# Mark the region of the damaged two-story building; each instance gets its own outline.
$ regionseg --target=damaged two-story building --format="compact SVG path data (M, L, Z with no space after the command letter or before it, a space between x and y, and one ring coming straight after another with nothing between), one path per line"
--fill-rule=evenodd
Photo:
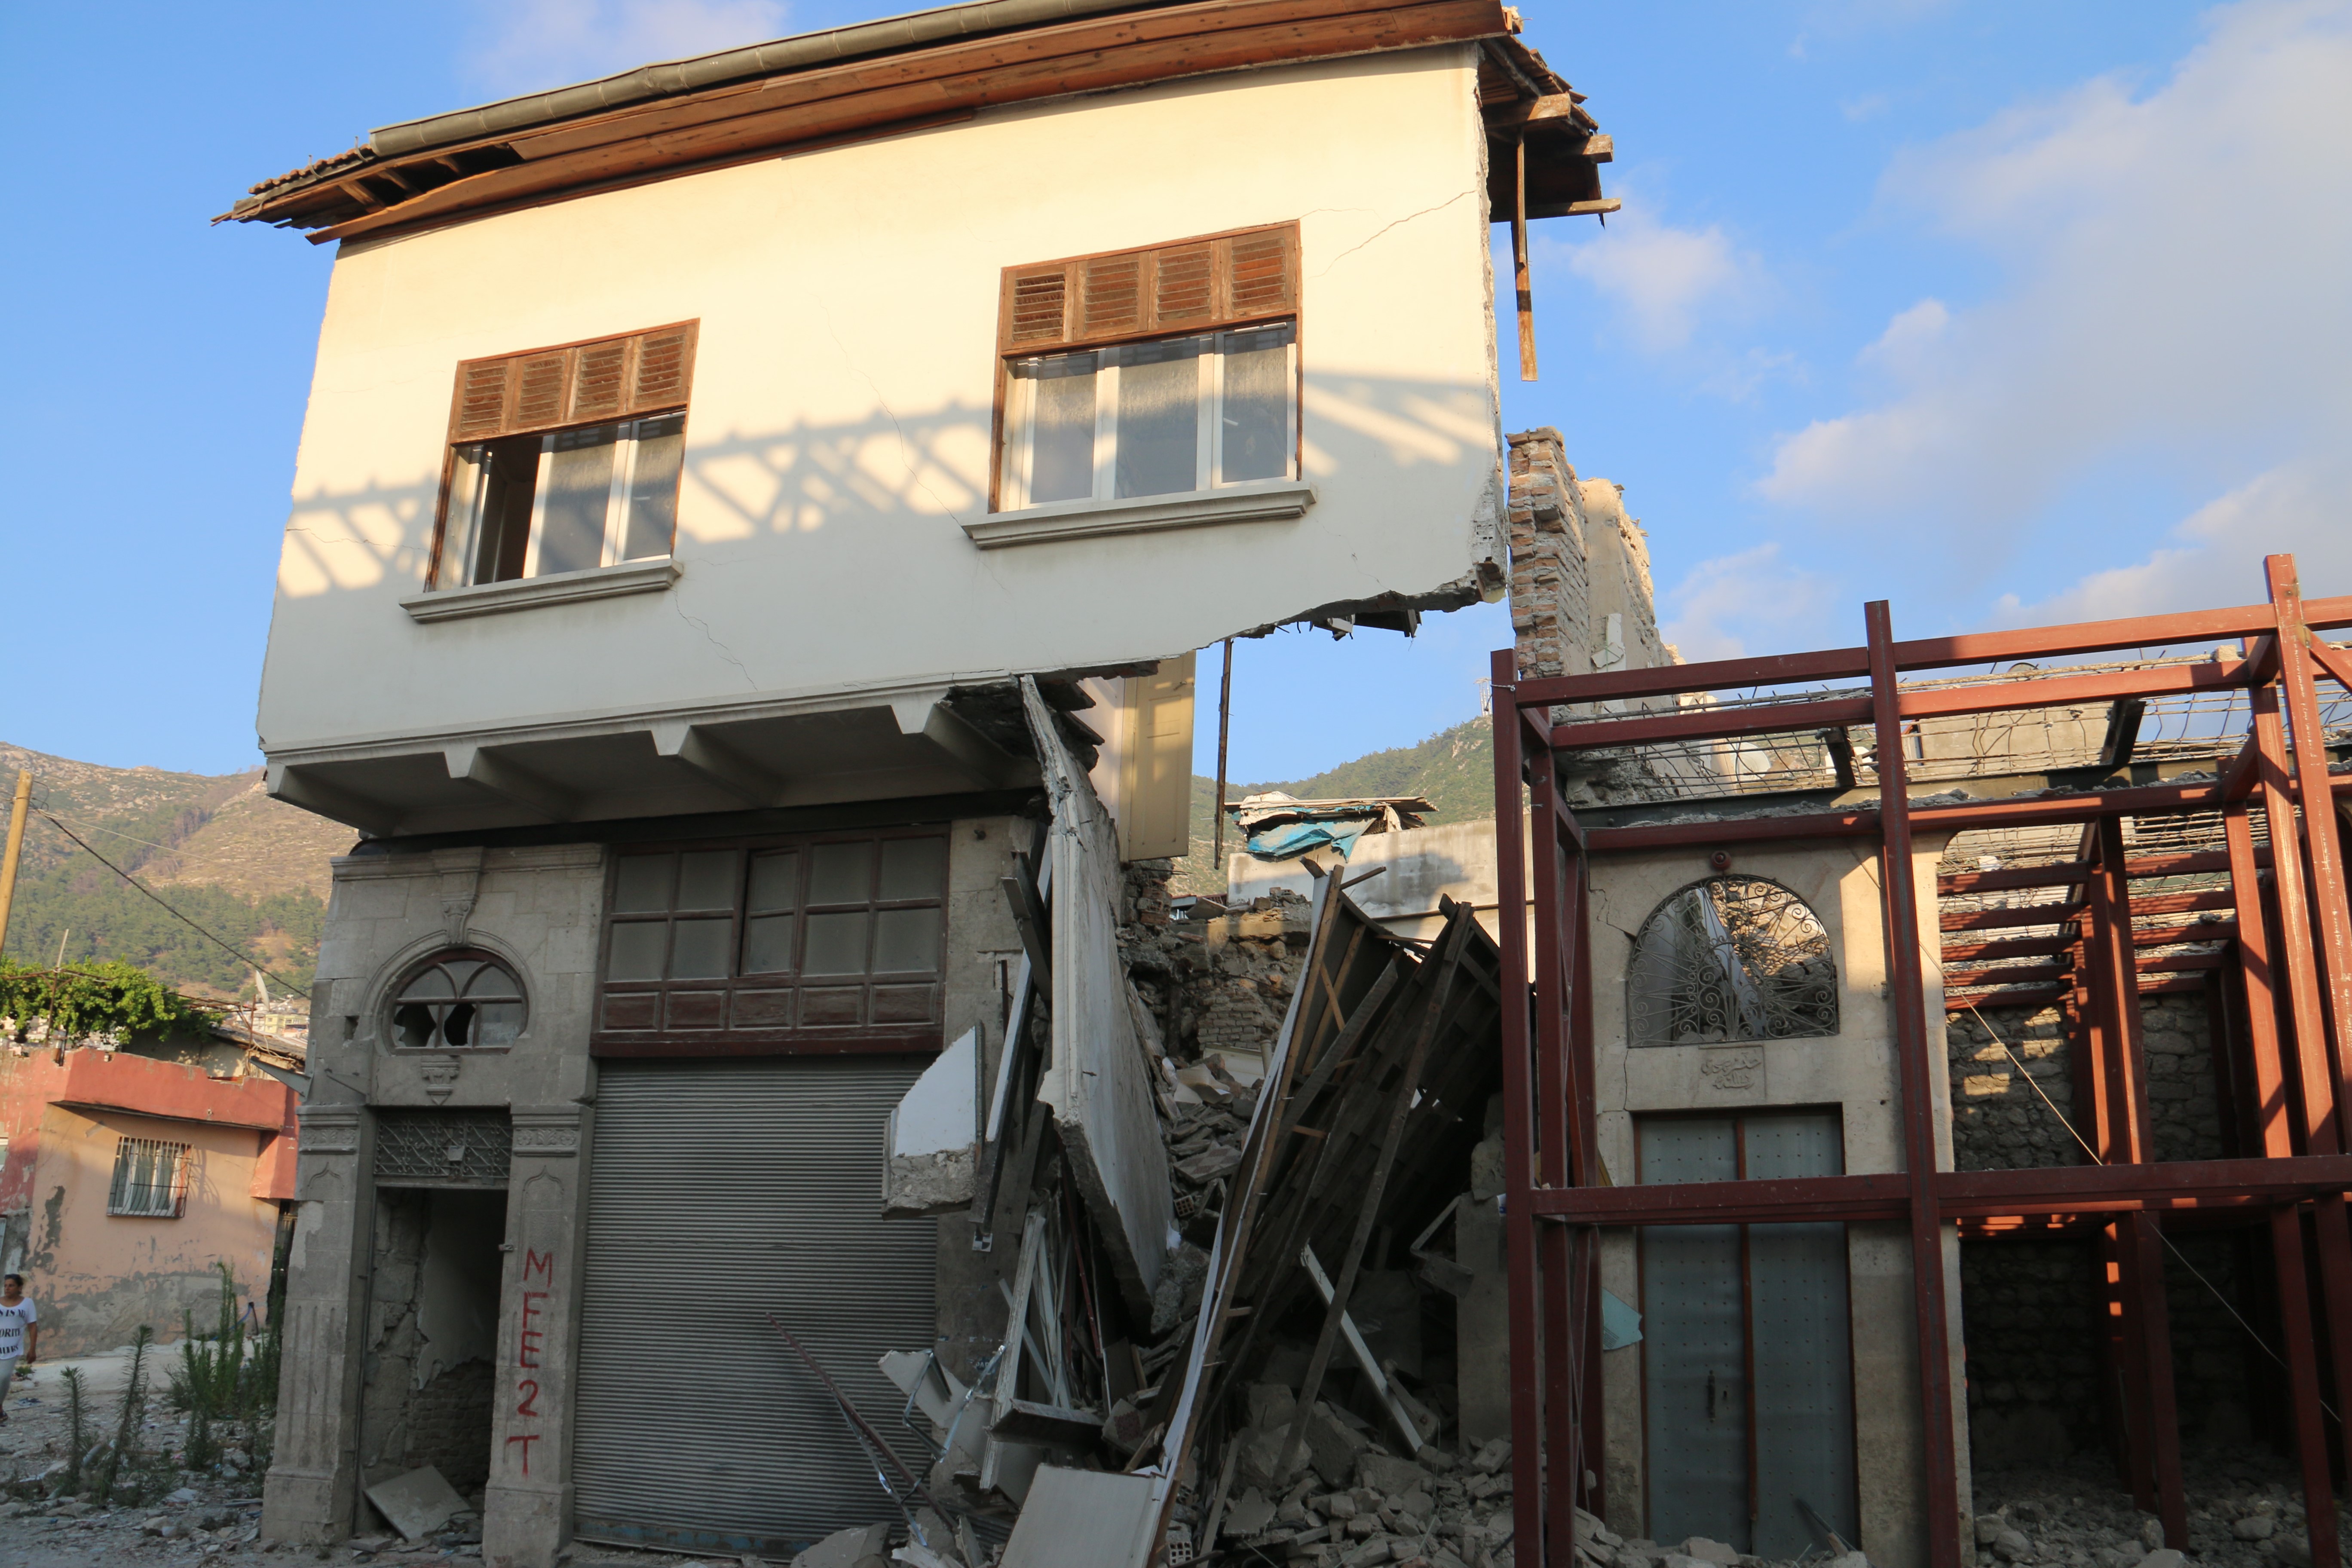
M896 1430L903 1398L875 1369L884 1352L929 1345L963 1379L1001 1339L1017 1234L983 1251L968 1216L881 1218L885 1121L950 1043L969 1038L976 1083L996 1067L1026 940L1003 887L1051 871L1053 1056L1041 1083L1103 1252L1104 1289L1146 1317L1174 1223L1138 1024L1108 988L1118 862L1182 852L1188 828L1194 649L1286 624L1410 631L1418 615L1501 598L1509 578L1508 460L1499 414L1495 226L1609 209L1596 176L1609 141L1493 0L986 1L688 59L376 131L362 146L262 184L227 215L337 246L283 549L258 720L271 793L357 830L335 876L314 995L269 1536L323 1543L364 1523L366 1488L427 1463L480 1500L490 1562L546 1565L570 1538L777 1553L883 1514L870 1466L772 1331L788 1328L874 1423Z

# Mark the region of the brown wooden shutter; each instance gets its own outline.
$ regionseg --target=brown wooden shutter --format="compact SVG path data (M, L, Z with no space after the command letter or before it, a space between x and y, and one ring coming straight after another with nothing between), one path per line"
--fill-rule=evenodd
M473 361L460 366L452 426L453 439L466 440L483 438L499 434L506 425L512 360Z
M1154 307L1158 324L1165 329L1208 323L1215 315L1214 250L1211 244L1167 247L1158 254L1154 285Z
M629 405L631 413L683 405L688 400L697 329L690 324L639 335L636 366Z
M1081 336L1095 338L1131 334L1144 330L1144 302L1141 279L1146 257L1141 253L1132 252L1097 258L1087 263L1084 270L1084 307Z
M458 367L450 426L451 441L473 441L683 406L688 401L698 323L689 322L626 335L462 363Z
M1026 344L1060 342L1072 335L1067 318L1069 289L1068 268L1057 266L1046 268L1008 271L1003 311L1004 345L1009 348Z
M564 421L572 354L568 352L523 356L519 364L519 388L515 398L513 422L517 427L541 427L559 424Z
M622 339L587 345L577 351L570 417L578 420L610 417L622 412L629 384L626 374L634 340Z
M1295 310L1297 297L1295 259L1296 231L1271 230L1238 237L1230 241L1230 291L1225 314L1228 319L1244 320L1277 315Z
M1300 304L1297 226L1289 224L1005 269L1002 291L999 348L1005 353L1034 353L1295 315Z

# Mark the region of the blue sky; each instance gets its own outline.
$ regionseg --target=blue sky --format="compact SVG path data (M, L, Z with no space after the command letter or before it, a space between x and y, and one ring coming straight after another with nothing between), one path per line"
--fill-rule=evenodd
M1559 426L1580 473L1618 480L1648 529L1666 633L1694 658L1857 641L1862 599L1886 596L1906 634L2253 600L2264 550L2297 550L2311 593L2352 590L2352 0L2245 0L2234 5L1798 0L1615 5L1528 0L1528 40L1579 87L1619 150L1604 178L1627 206L1604 230L1587 218L1538 225L1536 293L1543 381L1505 385L1507 426ZM17 613L4 739L89 761L222 772L252 764L255 689L329 255L289 233L205 225L247 186L390 121L643 62L876 16L875 0L427 0L386 19L308 5L7 7L0 21L7 58L47 64L17 73L0 119L16 157L0 174L14 238L0 253L9 354L5 414L20 465L0 554ZM1290 633L1237 647L1233 773L1244 781L1297 776L1473 716L1486 652L1509 637L1499 606L1431 620L1419 639Z

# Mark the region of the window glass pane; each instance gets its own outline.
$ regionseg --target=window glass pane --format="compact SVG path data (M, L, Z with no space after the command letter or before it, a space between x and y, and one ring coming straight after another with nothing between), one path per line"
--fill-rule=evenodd
M457 994L444 965L436 964L413 979L403 994L404 998L447 998Z
M525 566L542 437L533 435L489 443L480 447L485 467L479 523L475 541L471 582L483 583L520 579Z
M459 1002L445 1014L442 1026L444 1045L454 1047L467 1047L478 1044L471 1034L476 1014L474 1004Z
M521 1030L524 1010L520 1003L513 1002L494 1002L480 1005L478 1010L475 1033L477 1045L485 1047L509 1045L518 1038Z
M668 929L667 921L654 921L616 923L613 928L607 979L617 981L647 981L662 979L664 952Z
M813 904L869 902L871 896L874 845L870 840L846 843L822 844L812 847L809 901Z
M942 890L946 845L944 839L929 837L888 840L883 844L879 898L886 901L939 898Z
M619 426L604 426L554 435L536 571L541 575L601 566Z
M628 509L621 560L666 556L671 552L683 456L683 413L637 422L637 447L628 494Z
M1124 498L1192 491L1198 483L1199 363L1204 340L1194 338L1162 343L1131 345L1119 350L1115 496Z
M1086 499L1093 494L1097 359L1092 353L1026 362L1014 367L1015 377L1032 382L1033 398L1028 502L1032 504Z
M795 917L789 914L757 917L748 920L741 968L745 974L789 972L792 966L792 951Z
M619 862L614 911L623 913L658 912L668 910L671 881L676 858L665 855L623 857Z
M809 916L806 952L803 972L807 976L858 974L866 972L868 914L865 910Z
M750 880L749 909L756 910L796 908L799 858L795 850L753 856Z
M1292 391L1287 347L1294 331L1286 324L1277 329L1226 335L1222 409L1222 482L1283 478L1288 474L1291 456L1289 416Z
M481 998L519 997L521 991L513 977L499 965L489 963L468 963L477 972L463 988L467 996Z
M436 583L439 587L454 587L475 581L475 552L488 459L487 446L477 442L455 448L443 525L444 531Z
M394 1044L401 1048L422 1049L433 1045L436 1023L433 1009L422 1004L407 1003L396 1007L393 1019Z
M670 970L672 979L702 979L725 978L729 973L729 953L733 921L722 919L682 920L676 922Z
M735 856L730 850L688 852L681 857L677 902L678 910L731 909L734 901L735 885L734 876Z
M940 912L935 909L880 910L876 917L877 928L874 968L876 973L937 972L940 948Z

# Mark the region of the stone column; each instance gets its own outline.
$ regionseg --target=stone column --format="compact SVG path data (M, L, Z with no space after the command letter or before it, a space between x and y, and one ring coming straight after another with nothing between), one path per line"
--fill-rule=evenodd
M262 1534L269 1539L321 1546L348 1535L357 1506L359 1394L362 1369L357 1340L366 1313L372 1201L372 1121L360 1103L306 1104L300 1110L297 1188L299 1205L291 1247L284 1313L280 1386L273 1462L265 1481Z
M579 1104L514 1107L506 1262L501 1299L490 1473L485 1494L483 1552L487 1568L551 1568L570 1533L574 1504L572 1429L584 1241L587 1113Z

